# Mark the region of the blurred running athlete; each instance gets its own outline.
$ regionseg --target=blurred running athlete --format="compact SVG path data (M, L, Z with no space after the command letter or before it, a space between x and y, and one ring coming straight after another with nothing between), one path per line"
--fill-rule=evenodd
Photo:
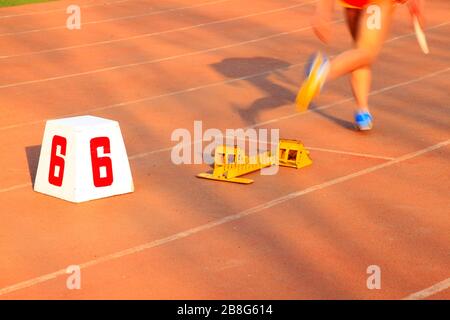
M371 130L373 118L369 110L368 98L371 82L371 67L378 57L389 31L396 2L403 3L407 2L411 13L417 16L423 27L423 10L424 0L340 0L340 4L344 7L347 24L355 45L353 49L343 52L330 61L326 56L319 52L311 60L306 72L306 78L299 92L296 102L298 110L305 110L309 105L312 99L318 95L324 83L347 74L351 74L351 84L357 107L355 113L355 124L359 130ZM335 0L319 0L312 23L314 32L322 42L328 43L331 35L331 21ZM377 6L379 23L376 27L372 27L366 22L374 15L374 11L368 9L373 5Z

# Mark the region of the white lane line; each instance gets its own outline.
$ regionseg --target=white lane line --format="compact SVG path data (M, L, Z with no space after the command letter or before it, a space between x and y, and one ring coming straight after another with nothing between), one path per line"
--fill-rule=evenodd
M215 1L186 6L182 7L178 7L154 11L154 10L149 11L136 15L123 16L119 17L93 21L87 22L83 22L83 26L85 25L98 24L108 22L113 22L133 19L161 14L168 13L190 9L191 9L208 5L231 1L232 0L215 0ZM15 32L1 33L0 37L5 36L15 36L40 32L45 31L50 31L55 30L66 29L66 25L60 25L62 26L51 27L39 29L34 29Z
M152 11L139 14L106 19L87 22L83 22L83 26L102 23L122 21L126 20L130 20L138 18L146 17L163 13L166 13L199 7L205 4L198 4L196 5L176 8L160 10L161 11ZM39 29L35 29L15 32L2 33L0 36L15 36L20 35L40 32L45 31L51 31L55 30L66 29L65 25L60 26ZM232 0L217 0L215 1L208 4L216 4L230 1ZM301 3L297 5L304 5Z
M323 110L331 108L344 103L349 102L354 100L354 98L346 98L314 109L310 109L302 113L296 112L285 116L274 118L270 120L258 123L242 128L245 129L255 128L282 121L305 115L309 113L314 112L314 110ZM377 90L373 91L369 94L370 96L378 94L397 88L401 87L421 81L426 79L431 78L444 73L450 71L450 67L417 78L413 80L403 82L393 85ZM154 154L168 151L172 150L172 147L169 147L136 154L129 158L133 160L143 158L150 155ZM201 141L192 141L192 144L199 143ZM295 66L291 65L290 67Z
M294 8L298 8L312 4L317 2L316 0L310 2L299 4L294 5L286 7L264 11L231 18L219 20L193 25L157 32L141 34L133 36L110 40L101 41L78 45L57 48L12 55L0 56L0 59L6 59L27 56L56 52L64 51L74 49L83 48L116 43L126 41L162 35L199 28L241 20L257 16L275 13L289 10Z
M150 33L146 33L133 36L120 38L111 40L100 41L78 45L69 46L56 48L37 51L33 51L19 54L0 56L0 59L7 59L28 56L50 53L82 48L91 47L110 44L137 39L150 37L167 34L174 32L185 31L192 29L197 28L218 24L225 23L241 19L255 16L267 14L267 12L262 12L249 15L243 16L227 19L214 21L212 22L194 25L158 32ZM450 24L450 22L445 22L426 29L428 31ZM292 7L299 7L317 2L318 1L314 1L298 5ZM388 41L396 40L405 37L402 34L401 36L393 38ZM212 3L206 3L205 6Z
M0 89L2 89L40 83L66 79L112 71L135 67L159 63L202 54L223 50L263 41L296 33L311 29L311 27L304 27L290 31L281 32L258 38L226 45L202 50L194 51L182 54L160 58L150 60L146 60L134 63L125 64L91 70L87 71L46 78L6 84L0 85ZM333 23L338 23L344 20L339 20Z
M300 113L294 113L281 117L276 118L266 121L255 124L249 127L254 128L289 119L310 113L316 110L323 110L328 109L337 105L347 102L353 101L354 99L353 97L341 100L319 107L312 109L308 109L307 111ZM396 88L402 87L411 84L430 78L443 74L450 71L450 67L448 67L426 75L407 81L399 83L376 90L369 93L369 96L371 96L386 92Z
M192 92L210 88L229 84L250 79L272 74L273 73L279 71L283 71L297 67L304 66L305 62L300 62L302 63L293 64L287 67L278 68L259 73L237 78L230 79L223 81L211 83L208 84L170 92L163 94L141 98L139 99L131 100L114 104L91 108L83 111L70 113L58 116L59 117L66 117L93 112L108 110L131 105L144 102L149 102L155 100ZM0 130L7 130L30 125L39 124L44 122L47 120L37 120L35 121L21 123L0 127Z
M66 7L62 8L48 10L40 11L32 11L25 13L6 15L0 16L0 19L2 19L18 17L26 16L44 14L58 12L65 12L66 8ZM132 1L134 0L116 0L118 1L103 2L103 3L87 5L81 5L80 7L81 9L94 7L101 6L105 6L122 3L125 2Z
M394 157L390 157L375 155L363 153L352 152L340 150L331 149L306 146L306 149L323 152L333 153L340 154L355 156L360 157L370 158L386 160L391 160L395 159Z
M299 66L303 66L305 62L294 64L287 67L273 69L269 71L238 78L231 79L220 82L205 85L167 93L155 96L146 97L139 99L127 101L101 107L96 107L82 111L84 112L82 113L100 111L120 107L143 102L151 101L157 99L195 91L208 88L232 83L257 77L275 72L286 70ZM275 34L265 37L251 40L244 43L238 43L225 46L225 48L234 47L247 44L252 43L299 32L311 29L311 26L299 29ZM212 48L205 51L193 52L177 56L174 56L158 59L160 61L155 61L155 60L144 62L149 64L159 62L210 52L223 49L223 47L218 48ZM39 120L0 127L0 130L5 130L30 125L38 124L43 122L46 120ZM408 33L388 40L387 42L393 42L393 41L416 35L413 33ZM446 23L440 24L426 30L435 29L442 26L450 23L450 21ZM60 117L76 115L80 114L80 112L76 112L58 116ZM335 23L339 23L343 21L342 19L332 22ZM354 98L350 98L349 101Z
M279 71L285 70L304 65L304 62L298 64L294 64L287 67L274 69L272 70L239 78L232 79L225 81L187 89L156 96L121 103L92 109L82 112L82 113L99 111L142 102L146 102L164 97L167 97L213 87L247 79L261 76L273 73ZM370 95L374 95L403 86L427 79L449 71L450 71L450 68L446 68L423 76L412 80L400 83L371 92ZM296 113L262 122L246 127L245 129L258 127L285 120L312 112L314 110L309 110L304 113ZM133 155L128 158L131 160L139 159L154 154L170 151L173 147L167 147L165 148L159 149ZM1 127L0 130L5 130L30 125L43 123L46 120L39 120L31 122ZM353 98L347 98L315 109L317 110L324 110L343 103L348 102L353 100ZM31 186L32 184L28 183L0 189L0 193L2 193ZM410 33L402 36L391 39L388 42L414 35L414 33ZM64 116L72 116L82 114L79 112L68 114ZM194 140L193 144L200 142Z
M402 299L405 300L418 300L425 299L433 295L446 290L450 288L450 278L448 278L430 287L420 291L412 294Z
M348 155L358 157L370 158L384 160L392 160L396 158L390 157L379 155L375 155L371 154L354 152L342 150L315 147L309 146L305 146L306 149L315 151ZM213 137L209 140L215 140L216 138L223 139L224 143L230 139L233 141L240 141L251 142L259 144L261 143L270 145L271 143L270 141L256 140L249 138L242 138L234 136L228 136L223 136ZM161 149L151 151L143 154L137 154L129 157L129 160L133 160L141 158L148 155L163 152L171 151L173 147L169 147ZM188 147L196 144L200 144L205 142L204 138L190 142L184 143L183 146ZM249 128L243 128L244 131Z
M21 189L32 186L32 184L30 183L24 183L26 184L22 184L9 187L0 189L0 193L3 193L16 190Z
M315 147L309 146L305 146L306 149L315 151L332 153L348 155L359 157L371 158L383 160L392 160L396 157L389 157L385 156L354 152L349 151L332 149ZM271 141L265 140L257 140L249 138L244 138L233 136L228 136L217 136L211 137L210 141L215 141L216 138L223 138L224 143L229 140L226 139L231 139L231 141L240 141L251 142L259 144L264 144L271 145ZM202 138L189 143L185 143L182 145L188 147L191 145L204 143L205 142ZM165 148L160 150L168 151L173 148ZM140 157L133 156L128 158L131 160L131 158L136 159ZM248 129L248 128L243 128L244 131Z
M269 124L270 123L274 123L285 120L304 115L314 111L315 110L322 110L330 108L353 100L353 98L349 98L347 99L343 99L333 103L329 104L301 113L295 113L285 116L272 119L268 121L262 122L249 126L245 127L244 129L254 128ZM421 81L426 79L431 78L440 74L450 71L450 67L445 69L422 76L413 80L400 83L377 90L370 93L370 95L374 95L397 88ZM172 150L172 147L163 148L141 153L136 154L129 157L129 160L135 160L139 159L144 158L150 155L169 151ZM8 187L3 189L0 189L0 193L8 192L11 191L31 186L31 183ZM202 140L191 141L192 145L196 143L200 143ZM71 115L76 115L80 113L75 113ZM99 108L98 111L105 108Z
M403 162L446 146L450 144L450 139L428 147L399 157L381 164L377 165L346 175L309 187L305 189L290 193L270 201L232 215L230 215L203 225L157 240L114 253L80 264L79 265L81 269L93 266L137 253L175 241L182 239L227 223L241 219L245 217L262 211L308 194L332 186L372 173L384 168ZM61 270L22 282L6 287L0 289L0 296L43 283L66 274L65 269Z

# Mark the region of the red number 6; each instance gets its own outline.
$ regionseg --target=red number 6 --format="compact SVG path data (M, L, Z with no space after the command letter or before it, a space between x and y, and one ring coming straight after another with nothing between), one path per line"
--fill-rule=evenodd
M113 182L113 178L112 161L110 157L105 156L99 157L98 152L98 148L102 147L104 154L108 154L111 152L110 147L110 141L108 137L99 137L91 140L90 142L92 169L93 175L93 179L95 187L102 187L111 186Z
M63 182L64 173L65 165L65 161L63 157L66 155L67 143L66 138L56 135L55 134L52 141L51 154L49 176L49 183L56 186L61 187ZM60 154L57 154L58 146L60 150Z

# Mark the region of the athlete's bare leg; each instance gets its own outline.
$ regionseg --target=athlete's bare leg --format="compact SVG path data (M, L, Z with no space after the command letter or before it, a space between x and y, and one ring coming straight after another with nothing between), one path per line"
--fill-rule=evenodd
M328 80L332 80L346 74L352 73L355 70L371 66L377 57L388 34L391 23L393 13L394 5L391 0L380 0L377 4L380 8L381 12L380 21L380 28L368 28L367 21L370 15L366 10L362 11L357 34L356 47L341 54L331 61L330 70L328 76Z
M351 85L354 97L355 97L357 108L357 110L362 111L369 111L368 98L370 90L371 82L371 69L368 65L355 70L351 74ZM356 45L358 37L359 25L361 20L362 12L363 11L359 9L347 8L345 10L346 20L352 37Z

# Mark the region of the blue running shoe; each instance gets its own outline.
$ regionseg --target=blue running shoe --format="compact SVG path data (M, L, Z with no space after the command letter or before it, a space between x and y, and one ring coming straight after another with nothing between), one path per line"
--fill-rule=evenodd
M372 129L373 125L372 121L373 119L371 114L367 111L359 111L355 113L355 123L357 127L360 131L367 131Z

